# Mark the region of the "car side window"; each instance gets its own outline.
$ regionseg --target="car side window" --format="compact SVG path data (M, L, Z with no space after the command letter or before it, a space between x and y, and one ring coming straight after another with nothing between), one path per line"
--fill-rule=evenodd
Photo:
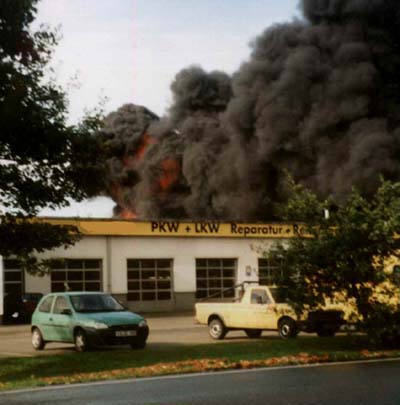
M54 297L55 296L49 296L42 302L39 308L39 311L42 312L49 313L51 309L52 304Z
M253 290L251 296L251 304L266 304L270 303L270 301L265 290Z
M63 310L68 309L70 309L68 302L66 298L62 296L58 296L56 299L53 310L54 315L55 314L61 314Z

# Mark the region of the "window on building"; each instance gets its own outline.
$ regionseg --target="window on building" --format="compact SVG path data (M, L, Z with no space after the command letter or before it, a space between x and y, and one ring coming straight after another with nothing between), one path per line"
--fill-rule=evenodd
M283 276L283 268L281 262L274 261L270 259L264 258L259 258L258 261L259 285L272 285L277 283Z
M231 298L235 296L234 288L236 277L237 260L229 258L222 258L220 259L196 259L196 298L204 298L208 296L213 296L213 298Z
M24 273L21 269L21 265L18 260L10 259L4 259L3 263L4 273L4 293L24 293Z
M65 259L52 262L51 279L51 292L74 291L101 291L101 283L102 263L102 259Z
M172 299L172 267L173 263L172 259L127 259L127 288L128 292L127 297L128 301L164 301Z

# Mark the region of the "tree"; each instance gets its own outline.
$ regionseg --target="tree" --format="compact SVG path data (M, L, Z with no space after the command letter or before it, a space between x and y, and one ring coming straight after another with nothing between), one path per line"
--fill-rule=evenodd
M59 207L68 205L70 199L81 200L87 196L96 194L102 176L94 175L101 167L92 134L97 129L99 121L97 116L89 116L77 126L67 126L67 103L66 94L54 81L47 79L52 52L57 43L57 34L45 26L34 32L29 27L35 18L37 0L2 0L0 4L0 203L4 211L0 228L0 254L23 256L25 263L31 262L30 253L35 250L39 251L62 245L67 246L73 243L78 238L77 230L61 226L53 226L30 221L42 207ZM91 167L86 162L92 162Z
M345 203L340 206L334 206L330 200L321 201L310 191L290 181L288 202L281 208L283 220L302 222L302 232L284 244L276 244L266 255L275 260L281 260L283 267L283 277L277 282L286 288L291 302L299 313L307 307L322 306L327 298L334 299L340 295L346 302L353 301L359 324L375 340L393 332L399 333L400 323L400 314L399 299L393 299L400 293L392 281L393 276L385 267L385 263L399 255L400 240L396 234L400 228L400 184L382 180L380 187L371 199L364 198L357 190L353 190ZM329 212L329 217L323 214Z

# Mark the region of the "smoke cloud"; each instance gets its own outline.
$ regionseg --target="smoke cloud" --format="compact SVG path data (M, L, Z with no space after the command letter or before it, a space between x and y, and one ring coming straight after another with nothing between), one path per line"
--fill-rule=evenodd
M144 108L128 105L107 117L102 135L109 148L107 190L117 203L120 210L130 210L141 218L184 218L258 221L274 218L274 204L282 200L286 171L297 181L309 187L322 197L331 196L339 203L345 200L352 187L356 187L366 195L373 193L378 185L380 174L391 180L400 180L400 9L397 0L303 0L300 5L305 20L272 26L254 40L250 57L232 77L222 72L206 72L199 67L189 67L179 72L171 86L173 102L167 115L160 120Z

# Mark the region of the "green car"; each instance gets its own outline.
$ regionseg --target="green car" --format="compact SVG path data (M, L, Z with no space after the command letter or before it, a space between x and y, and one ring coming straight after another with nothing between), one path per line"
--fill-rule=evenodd
M32 345L35 350L42 350L47 342L59 342L74 343L77 351L82 352L93 346L104 345L117 345L128 344L135 349L141 349L145 347L149 330L146 320L139 315L129 311L125 308L113 297L108 294L95 292L67 292L48 294L41 299L32 316L31 328L32 336Z

